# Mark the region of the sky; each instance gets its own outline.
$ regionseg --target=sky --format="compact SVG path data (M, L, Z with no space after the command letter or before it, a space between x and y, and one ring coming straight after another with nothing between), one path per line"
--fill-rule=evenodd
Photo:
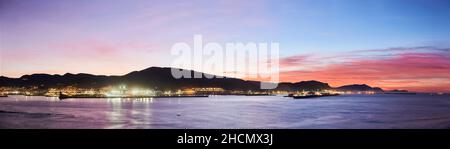
M450 92L450 1L446 0L270 0L196 0L190 1L178 0L52 0L0 0L0 76L19 77L26 74L41 73L57 74L74 73L86 73L106 75L123 75L132 71L140 70L153 66L170 66L174 57L170 53L171 46L178 42L192 42L193 35L201 33L204 41L212 41L220 43L233 42L278 42L280 46L280 81L296 82L304 80L316 80L326 82L333 86L339 86L349 84L366 84L387 89L403 89L426 92Z

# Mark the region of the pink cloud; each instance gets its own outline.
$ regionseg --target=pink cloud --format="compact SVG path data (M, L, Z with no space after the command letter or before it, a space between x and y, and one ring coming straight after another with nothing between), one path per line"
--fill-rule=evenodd
M307 70L297 70L280 72L281 80L286 81L294 82L302 80L318 80L327 82L334 86L338 86L347 84L364 83L374 86L381 87L385 89L395 89L399 88L425 92L430 91L449 91L450 85L450 53L446 52L442 52L440 53L404 53L395 55L387 58L362 60L355 60L346 62L331 64L319 69ZM285 61L283 66L293 64L299 60L303 60L301 55L297 58L295 57L282 60Z
M280 67L286 67L297 66L303 63L307 62L308 58L310 58L310 56L306 55L294 55L296 56L291 56L283 58L282 57L279 61Z

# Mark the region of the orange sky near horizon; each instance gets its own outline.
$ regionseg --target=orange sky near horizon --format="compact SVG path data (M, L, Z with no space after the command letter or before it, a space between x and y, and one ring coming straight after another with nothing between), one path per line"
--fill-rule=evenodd
M308 80L315 80L328 83L330 86L335 87L352 84L366 84L375 87L380 87L387 90L401 89L418 92L450 92L450 54L448 50L435 51L431 50L426 52L419 52L412 50L405 52L395 53L395 50L387 50L377 51L378 54L387 54L390 56L382 56L378 57L371 53L371 58L357 59L355 55L344 55L350 60L339 62L333 62L323 65L320 63L327 60L322 57L313 57L305 55L300 55L288 57L280 59L280 82L296 82ZM345 56L336 56L340 59ZM337 57L328 57L329 60ZM261 81L266 79L256 79ZM368 51L359 51L363 53Z

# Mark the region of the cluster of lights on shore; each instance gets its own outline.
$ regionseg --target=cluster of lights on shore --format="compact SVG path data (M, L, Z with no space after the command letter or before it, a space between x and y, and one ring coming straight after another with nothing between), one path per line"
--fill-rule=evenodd
M137 98L157 96L161 96L202 95L259 95L257 94L275 95L292 94L296 96L318 95L327 94L376 94L376 92L370 91L360 91L356 92L352 91L321 90L313 91L281 91L277 90L265 91L257 91L247 90L249 91L234 90L228 91L221 88L215 87L188 88L177 90L170 90L160 91L151 89L135 87L127 87L127 85L119 85L117 86L111 86L99 89L95 89L91 88L90 89L80 88L70 86L62 88L50 88L46 90L40 90L36 87L26 88L16 88L0 87L0 94L7 95L16 95L37 96L41 95L51 97L57 97L63 94L69 96L80 96L103 97L133 97Z

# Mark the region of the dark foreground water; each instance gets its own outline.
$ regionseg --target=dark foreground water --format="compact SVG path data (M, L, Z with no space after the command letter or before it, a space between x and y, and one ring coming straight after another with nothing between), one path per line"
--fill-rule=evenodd
M0 98L0 128L450 128L450 95L433 95L419 94L417 95L341 95L341 96L294 100L289 98L274 96L218 96L206 98L174 98L140 99L69 99L60 101L56 98L15 96Z

